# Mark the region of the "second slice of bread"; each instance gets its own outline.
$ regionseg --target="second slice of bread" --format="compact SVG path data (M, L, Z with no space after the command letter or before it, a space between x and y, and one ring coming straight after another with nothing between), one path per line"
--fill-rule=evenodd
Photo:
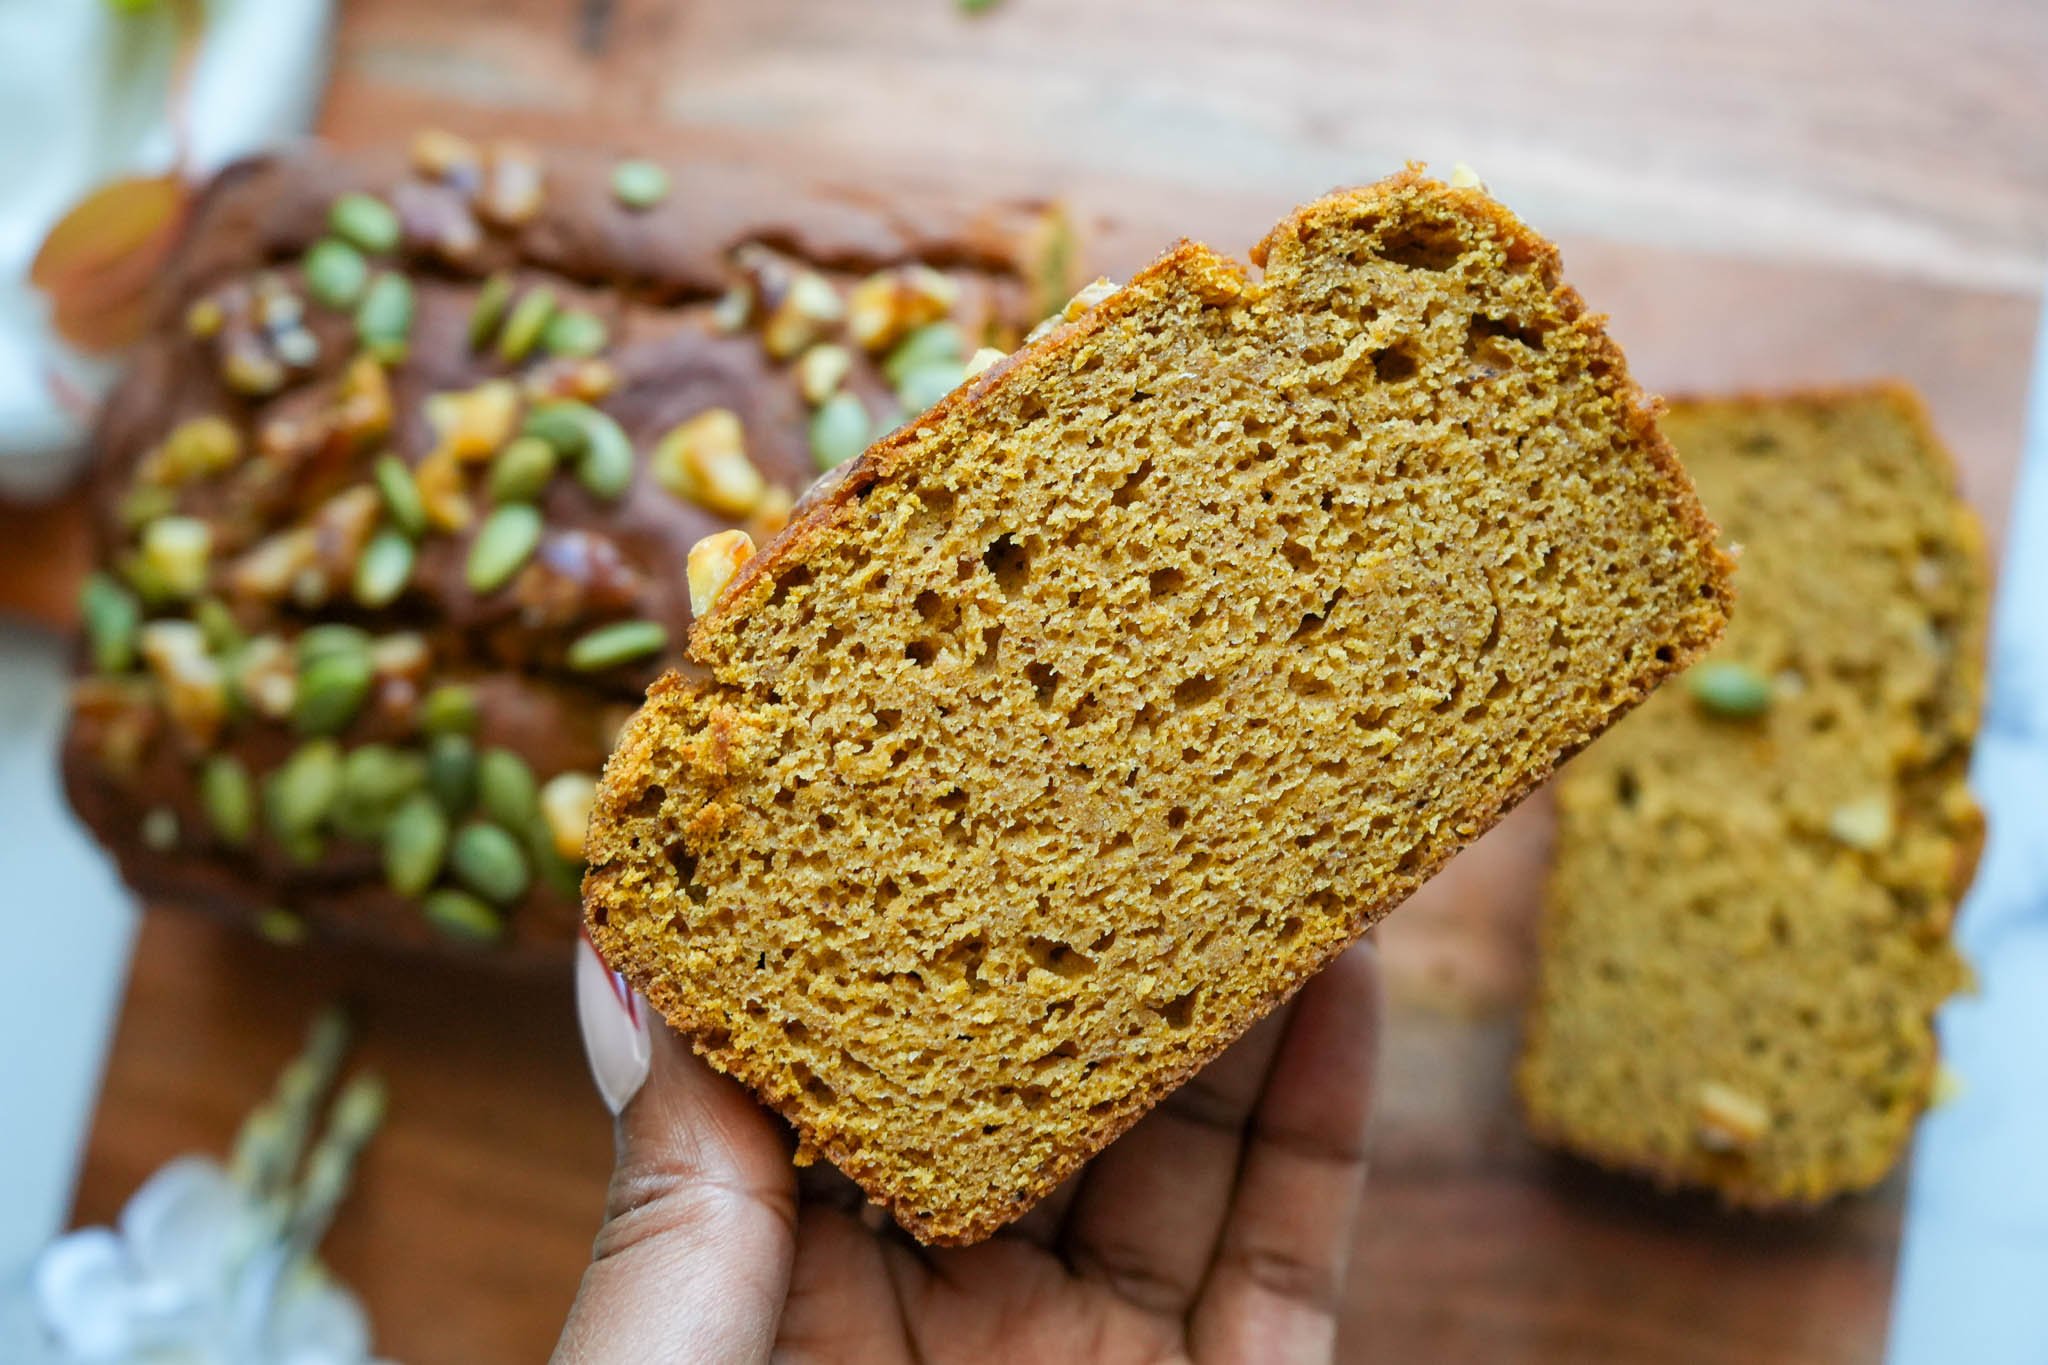
M1262 275L1185 242L1101 304L966 386L867 455L735 579L691 640L710 680L658 682L610 761L589 835L588 920L593 940L712 1064L749 1085L799 1130L801 1159L826 1155L926 1242L972 1242L1021 1213L1298 987L1623 711L1716 639L1727 617L1729 565L1618 351L1559 276L1556 251L1479 190L1447 188L1412 171L1298 210L1253 253Z

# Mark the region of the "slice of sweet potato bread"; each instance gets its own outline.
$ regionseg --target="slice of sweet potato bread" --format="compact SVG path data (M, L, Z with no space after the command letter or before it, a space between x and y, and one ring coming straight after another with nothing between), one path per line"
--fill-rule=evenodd
M715 1066L739 1078L797 1127L801 1158L826 1155L926 1242L972 1242L1017 1216L1330 960L1586 742L1719 636L1730 600L1729 565L1618 351L1559 276L1556 251L1479 190L1451 189L1413 171L1299 209L1254 252L1261 274L1185 242L1097 306L966 385L866 455L735 578L691 639L707 681L661 680L611 758L590 831L586 907L593 940Z

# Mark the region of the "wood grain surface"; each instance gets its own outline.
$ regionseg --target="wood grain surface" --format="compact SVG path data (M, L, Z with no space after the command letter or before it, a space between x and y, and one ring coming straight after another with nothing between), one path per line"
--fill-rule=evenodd
M2048 13L2024 0L1918 6L1752 0L1644 6L1629 0L1343 4L1336 0L1011 0L973 21L942 0L757 0L660 5L649 0L361 0L344 8L323 131L347 142L403 135L418 123L783 162L835 180L1065 194L1094 222L1100 268L1121 274L1182 233L1241 251L1291 202L1415 155L1475 162L1502 197L1564 242L1568 276L1606 313L1644 383L1670 393L1904 377L1925 392L1995 538L2010 494L2048 227ZM1812 1218L1769 1222L1663 1197L1534 1150L1522 1136L1506 1086L1549 826L1540 797L1455 863L1381 930L1392 998L1370 1191L1346 1304L1342 1354L1356 1361L1875 1362L1881 1353L1901 1208L1898 1183ZM541 1360L553 1340L593 1235L610 1158L608 1127L583 1071L566 982L265 947L188 917L147 916L76 1204L80 1220L105 1220L147 1171L182 1149L221 1149L321 1000L351 999L366 1031L362 1058L390 1077L393 1113L330 1244L332 1263L370 1302L384 1352L409 1362ZM74 510L0 510L0 609L62 620L80 561Z

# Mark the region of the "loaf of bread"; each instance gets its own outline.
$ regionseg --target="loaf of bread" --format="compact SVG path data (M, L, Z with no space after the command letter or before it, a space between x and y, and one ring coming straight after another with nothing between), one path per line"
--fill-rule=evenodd
M1298 210L1253 252L1262 274L1184 242L1118 291L1084 291L1062 324L872 448L733 578L690 640L709 680L664 677L624 733L598 792L585 894L592 939L714 1066L741 1079L797 1127L800 1159L827 1156L925 1242L970 1243L1017 1216L1310 977L1614 718L1719 637L1730 595L1726 560L1618 351L1559 276L1558 253L1479 189L1446 187L1411 171Z
M100 424L94 506L100 566L83 602L90 641L64 760L72 799L144 898L241 915L275 935L342 934L402 945L491 946L495 960L562 961L576 932L583 824L601 761L649 680L680 657L691 616L683 583L687 549L706 533L741 525L766 538L812 478L956 383L974 346L1013 343L1072 290L1058 216L1028 205L979 212L803 185L716 163L651 164L426 134L409 149L344 155L316 146L231 167L203 196L166 284L163 315Z
M1807 1204L1875 1183L1894 1165L1930 1095L1937 1064L1931 1014L1962 978L1948 929L1975 862L1983 827L1964 783L1978 707L1987 592L1978 529L1957 497L1952 467L1915 397L1900 388L1680 403L1663 422L1710 510L1741 555L1741 598L1724 645L1573 764L1558 786L1561 825L1519 1088L1538 1134L1599 1162L1713 1190L1746 1205Z

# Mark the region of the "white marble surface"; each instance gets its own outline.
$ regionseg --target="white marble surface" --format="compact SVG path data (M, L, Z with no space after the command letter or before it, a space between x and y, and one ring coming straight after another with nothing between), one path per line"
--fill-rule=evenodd
M36 1249L63 1225L125 975L135 921L134 905L95 843L71 815L58 782L56 750L65 708L68 652L60 639L42 631L0 626L0 933L8 947L0 955L0 1286L14 1281Z
M1992 645L1991 694L1972 781L1988 815L1989 837L1977 880L1958 922L1960 944L1979 975L1980 991L1950 1003L1942 1018L1945 1059L1961 1084L1959 1096L1926 1119L1917 1146L1890 1348L1891 1365L2041 1365L2048 1360L2048 314L2037 345L2025 468L2008 538Z

